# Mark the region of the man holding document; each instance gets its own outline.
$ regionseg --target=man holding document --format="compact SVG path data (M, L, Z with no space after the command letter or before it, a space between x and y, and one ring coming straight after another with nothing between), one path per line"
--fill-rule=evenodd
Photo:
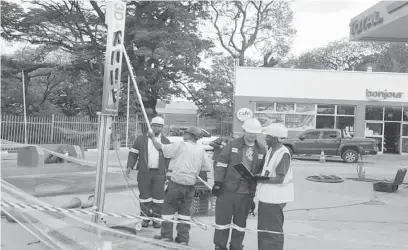
M252 118L245 121L242 127L244 131L244 136L231 141L225 145L218 159L216 159L217 163L214 172L214 179L215 183L212 191L215 196L217 196L215 214L216 224L221 225L228 225L232 222L239 227L246 227L247 218L254 198L256 187L256 181L249 178L244 178L235 167L236 165L240 166L251 175L261 173L261 169L266 150L264 146L257 142L257 134L261 133L262 129L261 125L257 119ZM214 235L215 250L243 250L242 244L245 233L236 230L232 230L229 249L227 246L230 233L229 229L222 230L216 229Z
M266 155L261 175L262 178L258 178L257 193L257 198L259 199L258 212L258 230L265 230L283 233L283 226L284 220L283 209L288 202L294 201L294 189L291 164L291 157L288 149L282 143L282 139L288 137L288 132L285 126L279 123L275 123L268 126L264 133L266 137L265 139L269 149ZM258 232L258 250L283 250L284 240L284 235Z

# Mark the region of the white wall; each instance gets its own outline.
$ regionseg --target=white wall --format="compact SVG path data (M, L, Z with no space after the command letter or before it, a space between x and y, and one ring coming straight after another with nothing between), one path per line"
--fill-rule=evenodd
M362 72L338 71L309 70L291 69L265 68L256 68L238 67L236 70L236 83L235 96L242 96L270 97L293 98L322 99L345 100L356 100L360 101L369 100L366 96L366 89L373 91L403 92L402 97L398 99L390 98L380 101L389 102L408 102L408 74L390 73Z

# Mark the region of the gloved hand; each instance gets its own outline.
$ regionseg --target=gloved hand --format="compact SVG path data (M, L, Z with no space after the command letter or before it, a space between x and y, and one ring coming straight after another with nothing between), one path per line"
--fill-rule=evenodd
M255 211L256 207L255 202L252 202L251 209L250 207L249 214L253 214L251 215L255 216Z
M223 190L222 189L222 182L215 182L212 189L212 194L218 197L219 196L221 195Z

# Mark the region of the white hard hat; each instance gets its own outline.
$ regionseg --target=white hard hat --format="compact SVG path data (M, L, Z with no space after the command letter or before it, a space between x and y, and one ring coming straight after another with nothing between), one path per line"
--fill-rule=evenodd
M266 127L266 128L263 134L273 136L271 137L283 138L287 138L288 136L288 131L286 127L283 124L279 123L273 123Z
M151 124L155 124L164 125L164 119L158 116L156 117L154 117L151 122Z
M246 132L251 133L255 133L257 134L262 132L262 127L260 123L257 119L253 118L252 118L245 120L245 121L242 126L242 127Z

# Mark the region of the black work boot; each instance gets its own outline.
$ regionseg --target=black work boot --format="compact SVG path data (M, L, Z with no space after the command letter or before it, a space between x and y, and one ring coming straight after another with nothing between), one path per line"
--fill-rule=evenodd
M188 242L187 241L183 241L179 239L181 238L177 237L175 238L175 242L181 244L188 245Z
M142 226L143 228L147 228L149 226L149 222L151 221L145 220L142 221Z
M172 242L173 240L173 238L171 237L167 237L160 235L156 235L155 234L154 239L161 240L169 242Z
M215 250L229 250L225 247L221 247L216 245L215 248Z
M153 221L153 227L157 229L160 228L161 228L161 223L159 222Z

